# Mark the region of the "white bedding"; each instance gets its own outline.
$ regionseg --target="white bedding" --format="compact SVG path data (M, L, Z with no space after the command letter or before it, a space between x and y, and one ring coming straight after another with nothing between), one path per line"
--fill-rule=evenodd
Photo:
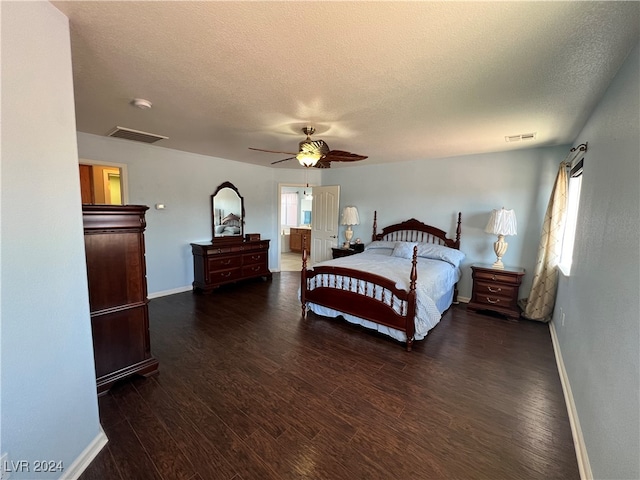
M414 340L421 340L440 321L442 313L450 306L453 296L453 289L460 277L460 269L445 261L418 257L417 262L417 274L416 293L417 303ZM392 256L391 250L368 250L359 254L318 263L314 266L333 265L358 270L370 272L393 280L398 288L409 291L411 264L411 259ZM307 303L308 308L316 314L331 317L342 316L348 321L380 332L402 342L407 340L405 332L378 324L361 318L312 303Z

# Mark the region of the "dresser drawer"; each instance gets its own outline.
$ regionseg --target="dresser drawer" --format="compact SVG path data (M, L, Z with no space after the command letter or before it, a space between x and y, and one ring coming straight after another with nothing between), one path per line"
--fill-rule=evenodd
M242 258L242 262L243 266L257 264L261 263L266 265L267 255L267 251L258 251L254 252L243 254Z
M475 270L473 276L477 281L494 282L498 282L502 284L507 284L520 285L520 276L517 274L511 274L507 272L495 270L490 271L484 270Z
M266 263L259 263L261 264L246 265L242 267L242 277L252 277L267 274L268 272Z
M239 256L213 256L208 258L207 259L207 266L209 272L213 272L218 270L222 270L229 269L233 267L239 267L241 264L241 260Z
M223 283L229 281L233 281L241 278L241 268L233 268L233 269L210 271L209 275L209 281L215 283Z

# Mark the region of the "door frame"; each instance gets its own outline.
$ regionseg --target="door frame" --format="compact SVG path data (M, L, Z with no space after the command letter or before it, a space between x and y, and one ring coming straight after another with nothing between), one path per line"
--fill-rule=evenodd
M126 164L114 162L93 160L88 159L84 158L79 158L78 164L93 165L103 166L117 168L120 170L121 186L122 187L121 191L122 205L128 205L129 203L128 172Z

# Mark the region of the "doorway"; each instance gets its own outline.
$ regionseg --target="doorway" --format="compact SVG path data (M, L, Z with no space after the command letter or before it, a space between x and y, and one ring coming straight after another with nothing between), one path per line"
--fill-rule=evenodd
M312 209L313 201L312 187L308 185L293 185L279 185L279 226L280 236L279 249L280 271L300 271L302 267L302 238L310 239L311 227L313 219L313 213Z
M127 176L127 166L123 164L107 162L99 162L83 159L79 159L79 169L82 204L97 204L126 205L128 201Z

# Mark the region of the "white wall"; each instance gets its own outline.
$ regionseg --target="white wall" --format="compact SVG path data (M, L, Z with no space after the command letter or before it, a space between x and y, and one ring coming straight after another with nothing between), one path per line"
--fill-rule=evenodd
M594 479L640 479L640 338L638 297L640 290L640 85L639 46L635 47L575 142L588 142L588 151L585 155L578 224L571 277L561 277L553 321L577 410ZM561 307L565 315L564 326L560 313Z
M2 77L2 102L1 253L2 261L1 284L1 399L2 423L0 451L9 453L9 461L26 461L32 470L36 459L63 462L66 474L81 454L100 434L89 310L77 157L70 43L67 18L47 2L1 2ZM13 472L12 478L59 478L62 472L36 474L32 472Z
M212 235L210 196L221 183L229 181L235 185L244 198L245 210L245 233L261 233L261 238L271 240L269 267L273 270L279 269L277 247L281 234L278 222L279 183L301 184L305 182L305 170L301 168L279 169L246 164L229 160L183 152L121 139L78 133L78 146L80 158L100 161L127 164L129 177L129 204L144 204L150 207L146 217L147 227L145 234L148 291L150 295L182 289L189 288L193 280L193 263L190 242L210 242ZM319 183L320 171L316 169L308 172L309 183ZM157 210L153 207L158 203L165 203L166 210Z
M528 149L509 152L473 155L389 164L332 169L323 173L323 185L341 184L341 207L352 205L358 208L361 224L354 227L354 238L359 237L366 243L371 242L373 214L377 209L378 232L383 227L412 217L445 230L454 239L457 213L462 212L461 250L468 256L463 263L463 277L458 285L461 297L470 297L472 288L470 265L474 263L494 263L493 243L497 238L484 232L491 210L502 207L514 209L517 217L518 235L505 238L510 246L504 259L505 265L524 267L528 273L524 278L520 293L521 298L527 296L531 285L542 221L558 166L568 153L569 146ZM343 226L339 238L343 238Z

